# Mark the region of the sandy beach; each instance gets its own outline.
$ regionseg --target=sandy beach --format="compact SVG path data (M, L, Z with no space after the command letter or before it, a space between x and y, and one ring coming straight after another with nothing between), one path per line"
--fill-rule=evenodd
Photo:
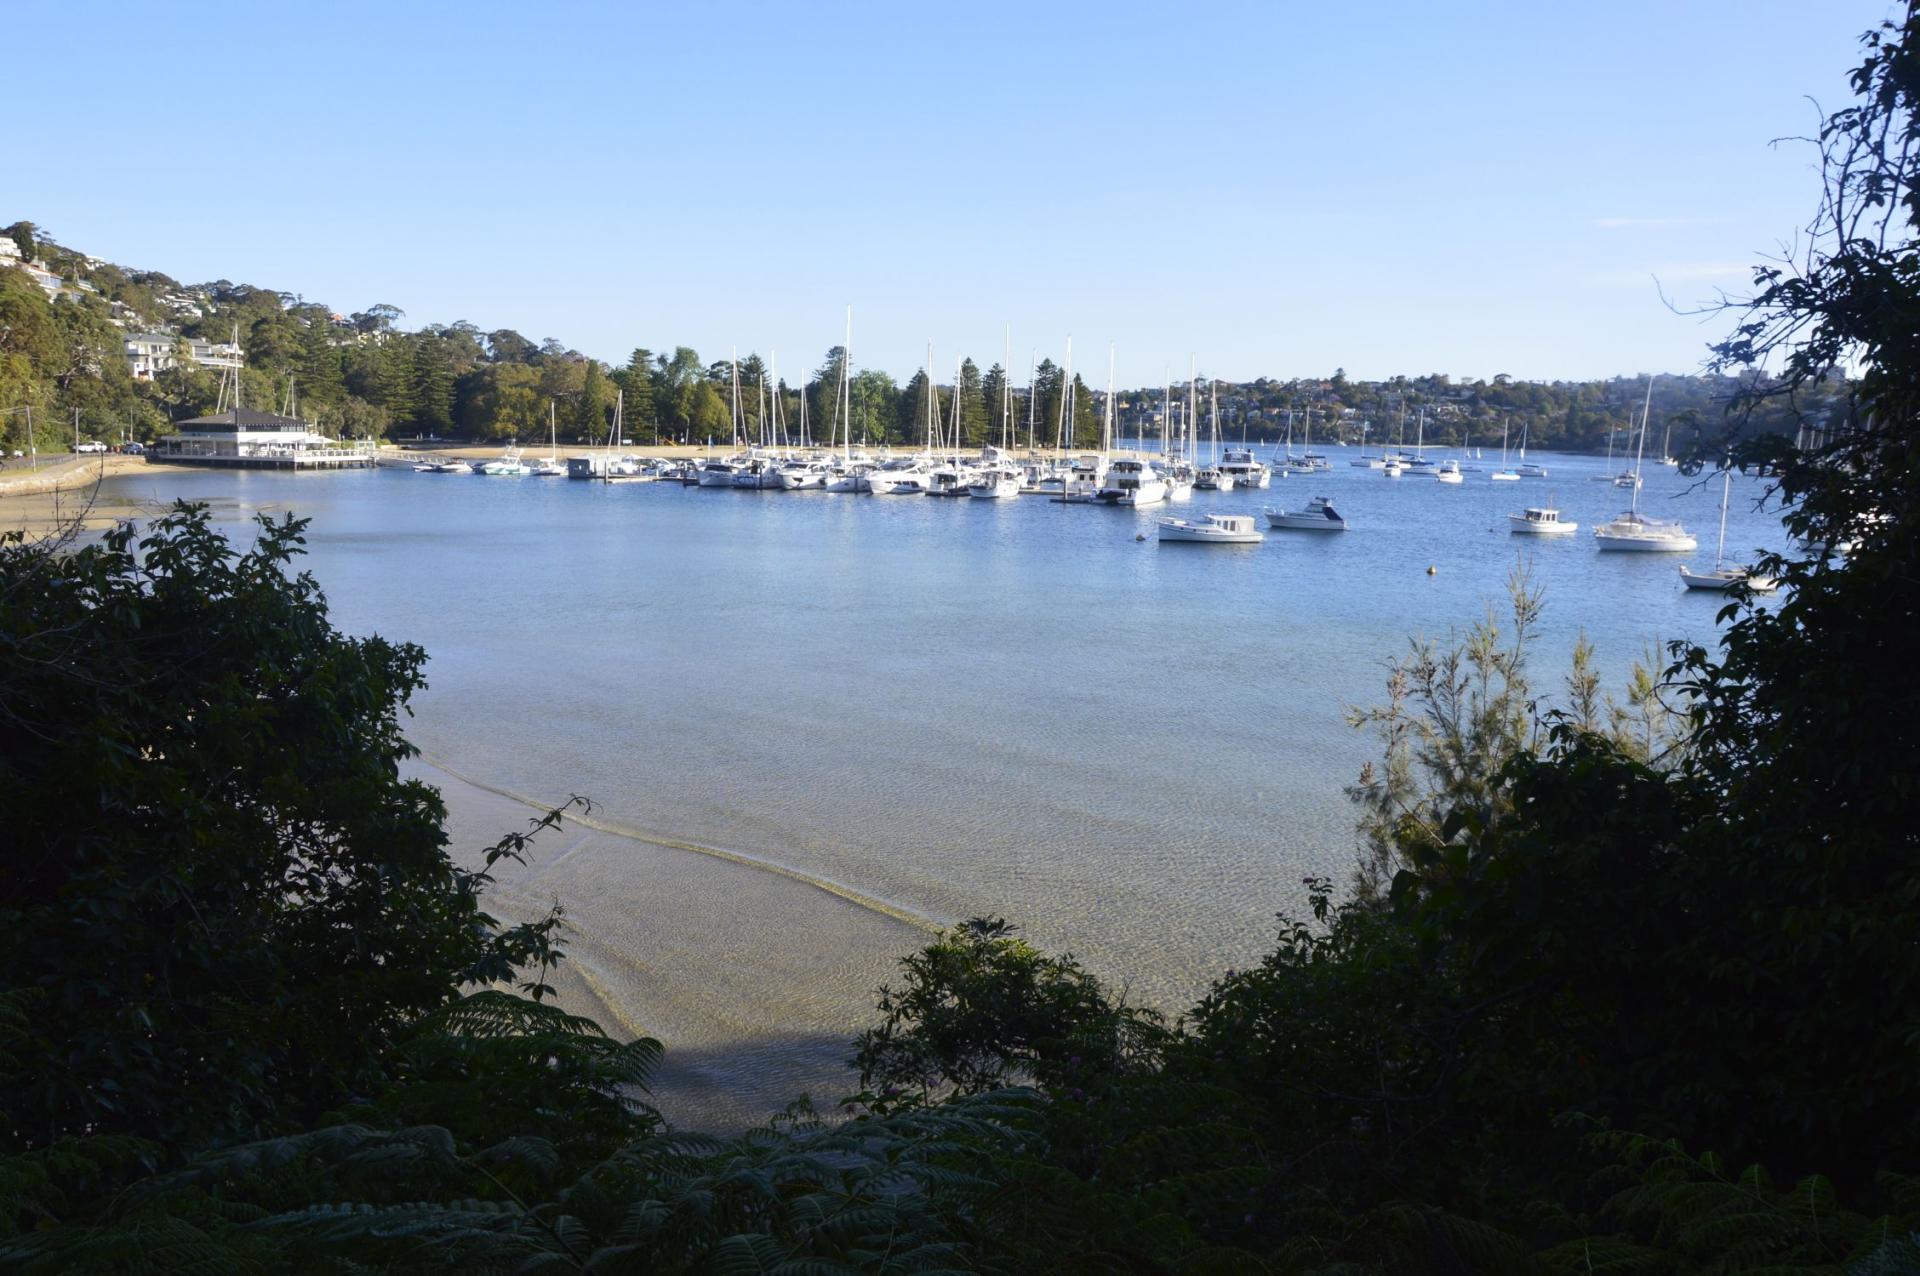
M502 920L532 920L558 902L568 918L567 956L553 980L562 1006L592 1016L616 1036L655 1036L667 1047L652 1100L680 1128L719 1130L754 1127L805 1092L823 1111L857 1088L857 1076L847 1065L855 1032L874 1021L873 990L894 976L898 960L930 939L930 925L898 909L752 859L622 831L596 816L568 817L562 828L541 833L524 866L502 862L488 906ZM503 833L523 829L555 794L534 801L467 780L422 759L408 772L440 788L449 812L447 826L455 859L472 867Z
M149 503L135 499L107 496L97 490L101 481L150 471L185 472L182 467L150 463L138 456L115 454L67 457L32 468L10 466L0 470L0 533L18 530L33 538L53 533L77 521L84 530L96 530L126 519L155 513Z

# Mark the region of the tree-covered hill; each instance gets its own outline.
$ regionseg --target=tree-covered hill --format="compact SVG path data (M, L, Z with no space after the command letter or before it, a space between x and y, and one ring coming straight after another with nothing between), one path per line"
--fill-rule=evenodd
M148 377L131 376L122 346L129 335L157 333L184 341L227 342L237 333L246 361L242 391L246 403L280 408L292 403L336 436L534 440L548 433L549 411L566 441L608 438L617 394L623 394L625 433L634 442L732 440L735 368L683 346L661 353L638 347L616 367L548 338L537 342L509 328L486 330L466 321L406 327L401 309L382 303L343 313L293 293L222 280L189 285L156 271L128 269L57 243L44 228L19 220L2 232L58 281L51 293L24 270L0 268L0 410L31 407L39 447L51 451L83 437L152 440L176 421L214 408L220 374L186 361ZM1498 446L1504 428L1517 448L1524 426L1533 447L1601 451L1613 436L1622 447L1641 401L1643 380L1540 383L1509 378L1457 383L1440 374L1359 383L1337 370L1330 376L1201 386L1202 412L1215 389L1225 439L1278 442L1292 423L1298 439L1412 442L1423 415L1429 443ZM957 377L962 434L971 445L999 441L1009 415L1013 437L1050 446L1060 439L1063 402L1074 402L1073 446L1092 447L1099 439L1099 398L1076 373L1071 396L1064 395L1065 370L1051 359L1013 371L966 359ZM763 438L763 420L797 441L803 388L812 440L846 431L838 408L841 350L835 345L804 379L774 378L758 354L739 361L740 431L749 439ZM920 370L902 386L884 371L855 369L849 397L853 441L915 445L927 436L928 377ZM1735 375L1664 376L1655 387L1651 449L1682 450L1701 423L1717 418L1740 389ZM1164 427L1163 392L1141 388L1117 393L1117 429L1124 438L1157 438ZM1822 386L1796 405L1770 404L1763 424L1788 435L1837 411L1833 386ZM23 447L29 414L16 410L0 420L0 442ZM954 381L937 376L932 407L943 429L951 419ZM1186 394L1174 388L1176 415Z

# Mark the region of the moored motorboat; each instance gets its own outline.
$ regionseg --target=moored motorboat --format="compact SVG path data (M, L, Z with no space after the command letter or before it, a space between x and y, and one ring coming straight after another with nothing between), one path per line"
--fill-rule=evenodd
M1163 518L1158 521L1158 539L1162 542L1221 544L1258 544L1264 539L1253 517L1246 515L1210 514L1199 520Z
M1282 508L1270 508L1265 511L1269 526L1275 529L1314 531L1347 531L1347 522L1335 509L1328 497L1313 497L1304 510L1289 511Z
M1521 535L1551 536L1572 534L1578 530L1578 522L1560 519L1558 510L1551 507L1529 507L1519 514L1507 515L1511 533Z
M1110 466L1104 484L1096 496L1099 501L1110 504L1142 506L1161 503L1167 499L1169 491L1168 483L1149 462L1130 458L1113 461Z
M1256 459L1252 449L1226 449L1217 468L1223 475L1231 477L1237 487L1263 489L1269 486L1271 475L1268 465Z

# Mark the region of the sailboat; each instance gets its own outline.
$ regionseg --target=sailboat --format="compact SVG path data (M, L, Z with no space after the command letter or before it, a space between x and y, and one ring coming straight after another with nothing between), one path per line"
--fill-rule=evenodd
M1516 471L1521 478L1545 478L1549 476L1546 467L1526 462L1526 453L1530 422L1523 422L1523 433L1518 452L1518 463Z
M1192 461L1197 451L1197 359L1190 363L1190 372L1182 424L1181 443L1164 475L1168 486L1167 499L1171 501L1184 501L1191 498L1197 469Z
M617 391L614 417L609 436L608 456L602 477L603 481L610 483L643 482L657 481L658 475L645 471L639 461L629 455L616 455L614 451L615 443L624 442L624 390Z
M1777 580L1753 575L1747 568L1725 566L1723 562L1726 530L1726 519L1730 493L1731 467L1723 471L1723 492L1720 511L1719 531L1714 566L1710 572L1692 572L1684 562L1678 567L1681 580L1688 590L1724 593L1742 584L1749 592L1760 593L1773 592L1778 586Z
M842 351L839 384L836 388L836 424L841 440L841 455L834 464L833 472L826 482L825 490L831 492L858 493L870 491L868 475L874 467L864 448L856 459L851 442L852 417L851 412L851 305L847 309L846 336Z
M1214 462L1210 466L1199 471L1195 478L1194 486L1199 489L1226 492L1234 490L1236 478L1234 473L1221 467L1220 460L1220 443L1218 421L1217 382L1210 381L1210 452Z
M1501 451L1501 467L1489 475L1490 481L1517 481L1522 477L1517 471L1509 467L1507 455L1509 424L1503 415L1503 433Z
M549 410L550 422L550 452L548 457L538 462L533 469L533 475L543 477L565 477L568 473L567 466L557 457L557 426L554 403L550 400Z
M1303 455L1296 455L1293 450L1293 411L1288 409L1287 417L1286 452L1284 466L1284 472L1288 475L1312 475L1317 471L1311 459ZM1306 427L1310 443L1310 422L1311 410L1308 408Z
M1062 503L1091 503L1098 500L1110 465L1116 408L1114 384L1115 350L1110 344L1109 375L1104 410L1100 448L1097 452L1085 453L1076 456L1067 470L1060 495L1054 499Z
M1697 539L1691 535L1677 522L1647 518L1638 514L1637 505L1640 489L1636 481L1633 487L1632 505L1627 513L1597 527L1593 533L1599 550L1642 552L1688 552L1697 548ZM1647 402L1650 407L1652 376L1648 381ZM1639 442L1640 448L1644 452L1645 433L1643 429ZM1637 479L1640 455L1636 454L1635 473Z
M1406 472L1418 474L1432 473L1435 468L1435 462L1424 457L1424 422L1425 410L1423 406L1417 418L1417 428L1415 456L1411 461L1402 460L1402 467Z

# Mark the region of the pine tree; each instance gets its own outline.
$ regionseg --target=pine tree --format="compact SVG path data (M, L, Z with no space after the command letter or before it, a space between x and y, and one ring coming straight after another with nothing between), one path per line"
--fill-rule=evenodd
M437 337L419 336L413 340L413 411L408 423L412 431L423 434L438 435L450 432L453 420L454 376L451 351L445 341Z
M979 446L989 441L987 404L983 396L980 373L974 361L969 358L963 361L955 391L960 397L960 417L962 438L968 446Z
M386 410L390 429L397 430L412 420L414 409L414 375L411 343L403 337L394 334L377 348L372 401Z
M624 413L626 421L637 427L644 423L657 429L658 421L654 391L655 359L651 351L644 348L635 348L624 367L612 374L624 396Z

